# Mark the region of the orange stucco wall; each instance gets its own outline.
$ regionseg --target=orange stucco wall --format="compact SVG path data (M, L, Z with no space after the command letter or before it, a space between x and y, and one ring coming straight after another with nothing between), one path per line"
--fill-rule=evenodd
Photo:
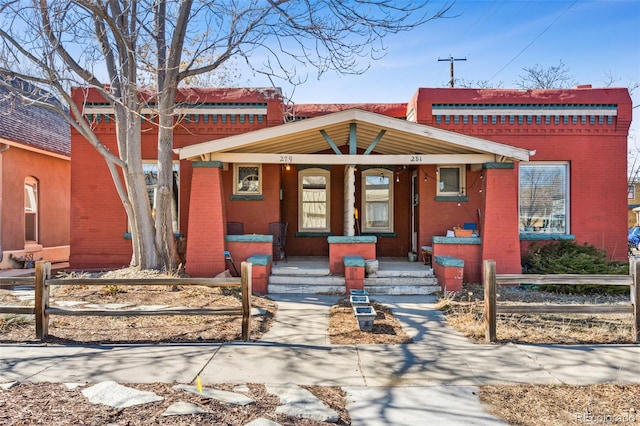
M30 176L38 180L38 197L39 207L38 224L39 234L38 243L45 247L65 246L69 244L70 224L69 220L70 198L70 171L71 165L70 160L54 157L12 146L0 155L1 185L0 197L2 204L1 246L4 251L24 250L25 246L24 197L24 188L25 178Z

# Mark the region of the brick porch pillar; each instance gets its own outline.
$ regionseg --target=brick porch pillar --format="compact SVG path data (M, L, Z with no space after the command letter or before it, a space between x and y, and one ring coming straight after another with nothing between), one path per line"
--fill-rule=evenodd
M213 277L226 269L224 254L225 246L225 211L223 201L223 192L221 174L222 163L213 161L211 162L193 162L193 170L188 225L186 265L185 270L191 277Z
M484 163L483 168L483 204L481 212L481 220L482 260L492 259L496 261L496 272L500 274L511 273L521 273L521 259L518 218L519 205L518 196L518 172L513 163Z

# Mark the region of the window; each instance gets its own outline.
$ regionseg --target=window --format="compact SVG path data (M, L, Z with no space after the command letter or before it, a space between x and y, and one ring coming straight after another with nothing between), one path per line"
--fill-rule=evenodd
M299 172L299 231L304 232L329 232L330 224L329 204L330 196L330 176L329 171L320 169L308 169Z
M362 172L362 182L363 186L362 190L363 206L362 228L363 232L393 232L393 172L385 169L370 169Z
M234 164L234 194L239 195L262 195L261 178L261 165Z
M635 184L632 184L628 185L628 199L632 200L635 199Z
M552 163L529 163L519 165L519 214L520 220L519 225L522 232L568 233L569 229L569 209L568 196L569 192L568 171L568 164Z
M38 242L38 181L32 177L26 177L24 184L24 201L25 223L25 242Z
M438 166L437 171L438 177L437 196L458 196L465 195L465 165L452 165L450 166Z
M157 204L158 169L157 163L143 163L143 171L147 188L147 192L154 217ZM173 230L175 232L179 231L179 167L178 163L173 163L173 177L172 200L171 206Z

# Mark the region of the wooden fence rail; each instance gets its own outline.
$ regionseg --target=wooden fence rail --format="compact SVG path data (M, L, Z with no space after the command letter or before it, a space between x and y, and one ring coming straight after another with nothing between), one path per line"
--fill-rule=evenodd
M638 283L640 276L640 261L633 261L630 265L630 275L593 275L559 274L540 275L530 274L496 274L496 265L494 260L485 260L483 265L484 291L485 341L490 342L496 342L496 317L498 313L532 313L537 314L546 313L587 314L622 314L631 313L633 318L632 333L633 341L640 342L640 316L639 297L640 287ZM522 283L541 285L599 285L608 286L613 285L630 287L630 303L617 305L560 305L556 304L534 305L497 305L496 300L497 285L512 284L520 284Z
M0 277L0 288L5 287L13 287L17 286L26 287L34 287L34 277ZM17 305L15 306L0 306L0 314L32 315L36 312L33 306L21 306Z
M241 278L164 278L142 279L88 279L84 278L58 279L51 279L51 266L49 262L36 262L35 278L0 278L0 286L30 285L35 287L35 307L13 306L0 306L0 313L25 314L35 314L36 338L42 340L46 339L48 335L49 315L70 316L157 316L194 315L198 316L223 315L233 315L242 316L242 339L246 341L250 339L250 333L252 281L251 279L252 267L251 263L243 262L241 268ZM49 291L51 286L73 286L71 285L96 286L112 285L117 286L196 286L219 287L239 287L241 291L241 306L237 308L172 308L145 310L135 308L119 310L91 309L66 309L49 306Z

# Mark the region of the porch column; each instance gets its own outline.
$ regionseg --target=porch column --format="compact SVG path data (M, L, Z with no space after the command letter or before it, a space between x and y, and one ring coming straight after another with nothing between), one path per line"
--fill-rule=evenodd
M481 221L482 260L491 259L496 260L496 272L500 274L509 273L521 273L521 257L518 221L518 174L513 163L484 163L483 168L483 204L481 212Z
M355 236L355 231L354 211L355 207L355 172L356 168L355 165L345 165L344 176L344 227L343 236Z
M225 245L225 226L226 220L223 199L223 192L221 174L222 163L215 161L207 162L193 162L193 170L188 225L186 264L185 268L187 273L193 277L212 277L225 270L225 259L224 255Z

